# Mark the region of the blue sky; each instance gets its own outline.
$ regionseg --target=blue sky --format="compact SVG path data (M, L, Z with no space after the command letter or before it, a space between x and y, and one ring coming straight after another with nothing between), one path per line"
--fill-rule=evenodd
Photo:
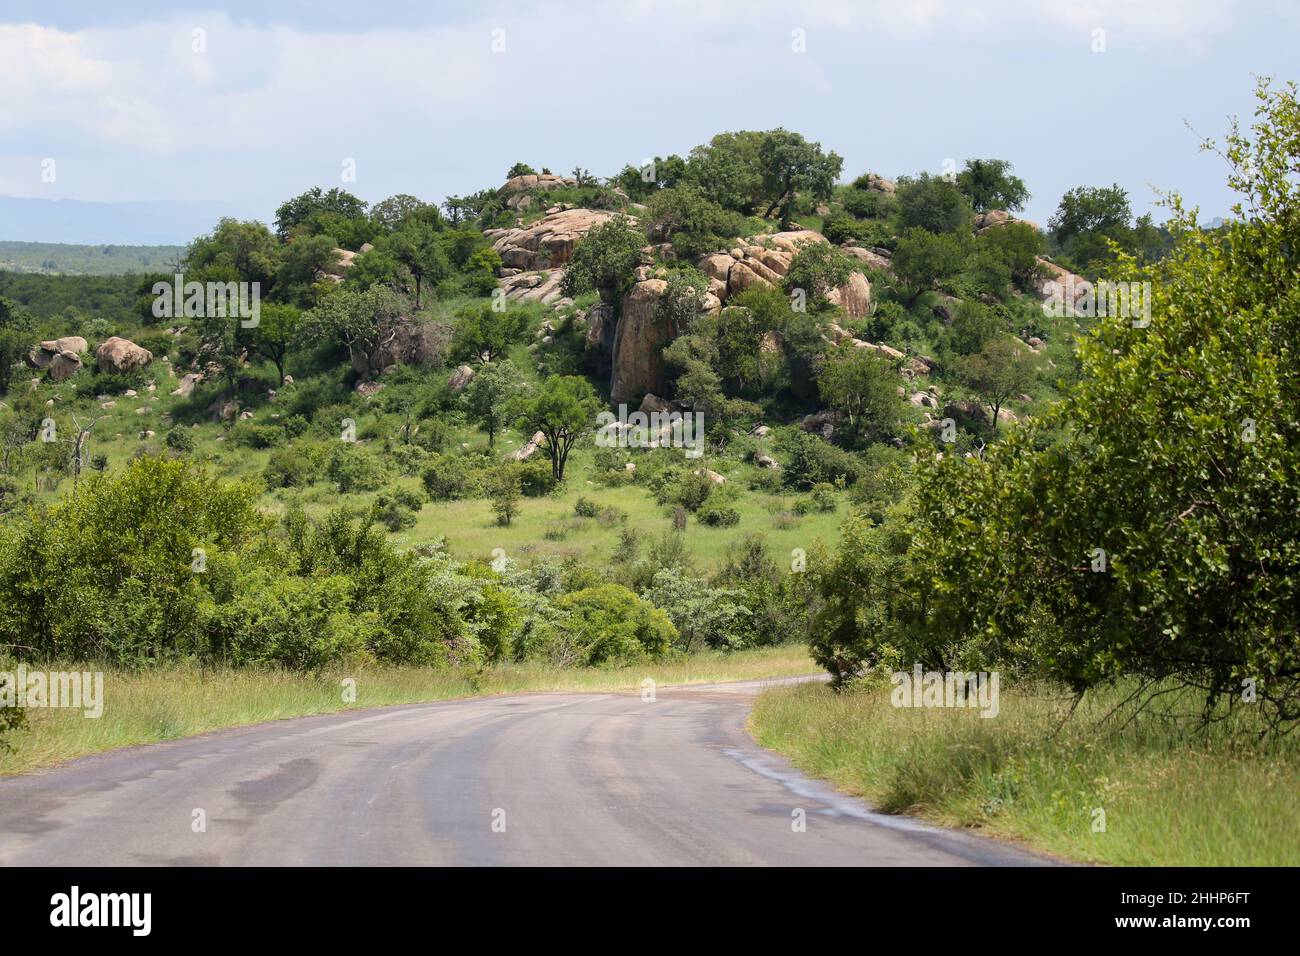
M1009 158L1034 193L1025 215L1045 224L1066 188L1117 182L1128 189L1136 211L1149 209L1153 187L1178 190L1208 218L1228 212L1222 162L1202 152L1184 120L1209 136L1223 133L1230 115L1250 116L1254 73L1297 80L1300 4L1291 0L1087 0L1083 2L808 0L798 2L678 0L614 2L389 4L348 2L115 4L6 0L0 15L0 195L105 201L218 199L240 214L269 218L279 201L312 185L341 185L372 202L399 191L435 199L496 184L516 159L564 173L579 164L602 176L656 154L683 153L720 130L786 126L842 154L847 177L869 169L893 176L975 156ZM355 161L356 181L342 180L345 161ZM50 158L56 175L41 177Z

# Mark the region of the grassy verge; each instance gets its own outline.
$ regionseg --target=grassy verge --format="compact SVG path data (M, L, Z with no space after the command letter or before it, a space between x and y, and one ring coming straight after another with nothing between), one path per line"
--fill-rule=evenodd
M786 755L802 770L828 779L844 791L863 796L882 811L914 813L946 826L976 827L1075 860L1116 865L1300 865L1300 741L1285 738L1261 743L1249 708L1201 732L1154 713L1126 723L1105 717L1122 698L1118 691L1086 699L1066 721L1070 701L1049 691L1002 687L1000 715L984 720L973 710L905 709L890 706L888 688L869 688L837 695L824 685L801 685L764 692L750 719L759 742ZM1104 811L1105 832L1093 830ZM1181 712L1196 711L1184 700Z
M107 671L104 676L104 705L102 717L87 720L79 710L30 709L28 728L11 736L12 752L0 753L0 776L24 772L80 756L126 746L190 736L225 727L360 708L498 694L555 691L638 691L644 678L653 678L660 686L776 677L815 671L804 647L797 645L727 653L700 653L678 661L617 669L566 669L536 665L519 665L496 668L479 673L406 667L312 676L286 672L250 670L215 672L186 667L137 672ZM341 681L348 676L356 680L356 702L348 705L342 700ZM95 666L59 665L54 670L96 670Z

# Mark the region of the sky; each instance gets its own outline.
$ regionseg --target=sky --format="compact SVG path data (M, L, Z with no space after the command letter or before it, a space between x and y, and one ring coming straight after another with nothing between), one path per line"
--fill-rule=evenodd
M1128 189L1136 213L1152 210L1157 190L1177 190L1209 220L1231 206L1222 160L1198 150L1198 135L1222 136L1232 115L1250 119L1255 74L1300 80L1300 3L1295 0L797 0L672 0L404 3L315 0L308 2L167 3L0 0L0 196L115 202L162 200L222 202L236 215L270 220L279 202L312 186L340 186L372 202L398 192L435 200L496 185L516 160L564 174L578 165L603 176L656 155L681 154L720 131L785 126L843 155L846 179L871 170L888 176L944 169L974 156L1009 159L1032 193L1023 215L1045 225L1066 189L1116 183Z

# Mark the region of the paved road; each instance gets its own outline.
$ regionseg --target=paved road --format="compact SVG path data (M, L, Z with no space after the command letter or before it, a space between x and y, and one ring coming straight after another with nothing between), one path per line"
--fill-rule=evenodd
M47 772L0 780L0 865L540 865L1033 865L1044 860L992 841L876 813L793 771L785 761L756 746L744 730L745 715L762 682L659 689L655 702L620 694L553 694L485 698L281 721L81 759ZM195 833L195 810L205 814L207 830ZM807 826L795 831L799 809Z

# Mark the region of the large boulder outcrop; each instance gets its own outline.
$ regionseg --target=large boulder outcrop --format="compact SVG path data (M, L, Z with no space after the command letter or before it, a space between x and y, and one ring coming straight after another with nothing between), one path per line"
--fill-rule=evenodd
M509 455L509 460L520 461L527 461L545 444L546 440L545 434L540 431L536 431L526 443Z
M358 253L340 248L335 248L333 252L335 256L335 262L330 266L319 270L316 275L317 280L331 282L336 284L342 282L347 272L351 267Z
M143 367L150 363L154 357L152 353L129 340L117 336L113 336L100 344L95 354L98 369L102 372L121 375Z
M525 174L509 178L498 190L498 195L504 195L534 190L546 190L563 187L577 186L576 178L559 176L547 173L540 174Z
M611 218L613 213L587 209L563 209L546 215L530 225L501 229L491 229L484 232L485 237L493 243L493 248L502 258L503 267L527 270L535 270L564 265L570 260L575 244L591 230Z
M679 331L668 327L656 316L656 305L668 286L665 280L652 278L636 283L624 296L612 347L611 402L639 405L647 391L662 395L666 390L662 352Z
M86 352L89 347L87 341L79 336L66 336L55 340L43 341L29 351L25 358L26 365L34 369L50 369L52 378L59 382L81 367L80 353ZM59 363L61 377L57 377L53 367L60 355L65 359Z
M698 264L710 281L710 290L722 301L755 286L778 286L787 274L795 256L803 246L813 243L827 243L826 238L814 230L800 229L743 240L727 253L717 253L703 257ZM827 297L850 317L860 317L868 314L870 307L870 283L862 273L854 272L843 286L831 291Z
M540 302L544 304L553 304L563 297L560 285L563 275L563 269L520 272L499 280L498 284L508 301L517 302Z
M56 353L51 359L48 368L51 380L57 383L65 380L82 368L82 363L78 353L69 350Z
M896 192L896 185L893 181L874 173L868 173L866 176L866 187L868 190L880 192L892 195Z
M474 368L466 364L461 364L453 371L448 380L448 388L454 392L459 392L466 388L475 376L476 372Z

